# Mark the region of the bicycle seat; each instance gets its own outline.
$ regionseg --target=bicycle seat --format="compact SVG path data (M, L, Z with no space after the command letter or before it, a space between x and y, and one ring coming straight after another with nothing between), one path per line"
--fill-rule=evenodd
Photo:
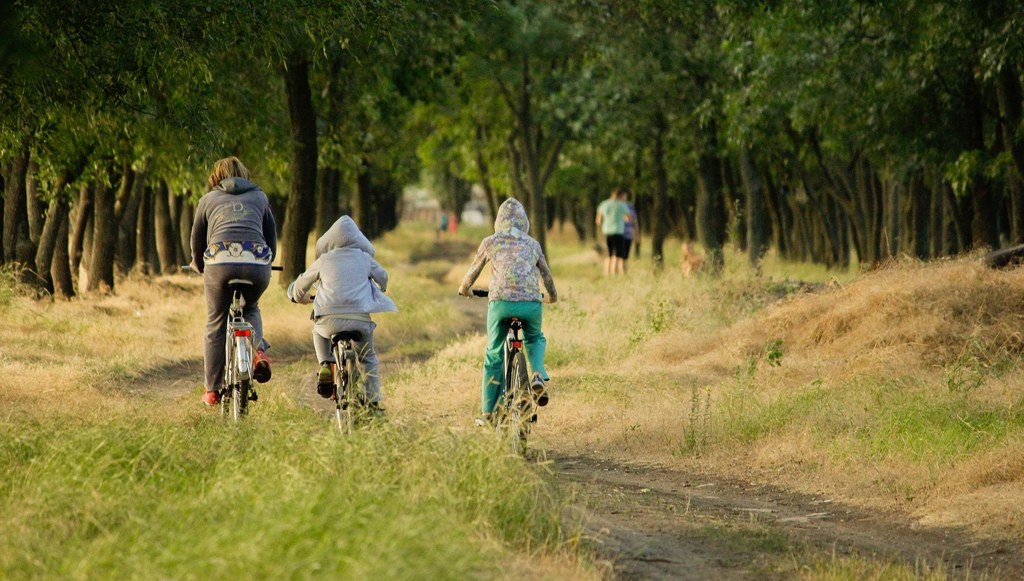
M359 331L348 330L333 334L331 340L333 344L343 341L351 341L358 342L362 340L362 333Z
M227 286L229 290L236 291L246 287L251 287L255 285L252 281L245 279L232 279L228 281Z

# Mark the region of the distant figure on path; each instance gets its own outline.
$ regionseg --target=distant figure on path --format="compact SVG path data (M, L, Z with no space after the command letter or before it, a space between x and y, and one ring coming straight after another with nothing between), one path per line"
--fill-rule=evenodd
M628 190L622 190L622 201L627 205L629 212L625 223L623 236L624 236L623 272L625 273L628 269L628 261L631 249L635 239L638 257L640 250L640 231L637 213L634 204L628 200L629 194Z
M598 206L595 221L606 238L608 256L606 260L604 272L606 276L624 273L624 258L626 253L624 233L626 224L629 219L629 208L623 200L623 188L615 188L609 198L605 200Z
M449 226L449 216L447 212L441 211L439 216L438 229L437 227L436 238L437 240L441 240L444 235L448 230Z
M454 211L449 214L448 223L448 230L449 234L453 237L457 234L458 224L458 219L456 214Z

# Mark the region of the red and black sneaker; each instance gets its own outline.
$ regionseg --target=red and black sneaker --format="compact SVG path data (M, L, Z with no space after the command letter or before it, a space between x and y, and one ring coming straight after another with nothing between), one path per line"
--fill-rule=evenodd
M207 391L204 393L203 400L204 404L208 406L215 406L219 404L221 399L219 392L215 391Z
M271 359L261 350L257 350L255 353L253 365L253 378L260 383L265 383L271 379Z

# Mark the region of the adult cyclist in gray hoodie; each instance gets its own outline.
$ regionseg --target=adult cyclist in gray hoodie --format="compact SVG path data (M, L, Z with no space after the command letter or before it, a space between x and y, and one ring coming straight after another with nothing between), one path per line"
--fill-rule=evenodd
M233 279L245 279L253 283L242 292L245 302L243 313L246 320L253 325L256 350L252 377L263 384L271 378L270 360L264 352L270 346L264 339L261 315L258 301L268 286L271 276L271 265L276 249L277 239L276 226L266 194L256 185L249 181L249 171L236 156L216 161L208 181L210 191L201 198L197 206L191 236L192 268L203 275L207 312L204 358L206 392L202 401L211 406L220 403L220 391L224 388L225 339L227 313L232 297L227 282Z
M333 334L343 331L359 331L362 339L353 343L363 378L367 401L373 409L378 409L382 396L377 355L374 348L373 335L376 324L370 318L370 313L399 311L394 303L385 293L388 283L388 274L374 258L375 249L349 216L342 216L318 240L315 247L316 260L288 288L288 296L294 303L313 303L313 343L320 366L318 374L318 393L325 398L331 397L333 391L331 366L335 363L330 341Z

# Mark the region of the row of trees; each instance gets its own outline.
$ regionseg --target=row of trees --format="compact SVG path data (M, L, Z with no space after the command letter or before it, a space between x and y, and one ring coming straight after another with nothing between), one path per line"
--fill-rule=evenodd
M878 1L738 0L466 0L441 4L415 0L98 1L71 5L55 0L0 5L0 175L3 181L3 261L24 266L27 278L58 294L114 286L117 271L163 271L181 262L192 209L211 161L231 153L243 157L278 206L286 281L304 269L307 237L326 228L341 211L350 212L371 237L395 226L402 185L425 177L433 183L448 209L459 210L472 183L481 184L493 209L509 194L525 201L534 224L573 223L582 238L593 237L593 210L614 186L631 188L657 260L669 235L700 240L717 268L727 240L746 248L753 264L770 248L789 259L846 267L852 259L868 264L902 252L925 258L1024 240L1024 146L1021 125L1024 9L1016 3L915 0L896 13Z

